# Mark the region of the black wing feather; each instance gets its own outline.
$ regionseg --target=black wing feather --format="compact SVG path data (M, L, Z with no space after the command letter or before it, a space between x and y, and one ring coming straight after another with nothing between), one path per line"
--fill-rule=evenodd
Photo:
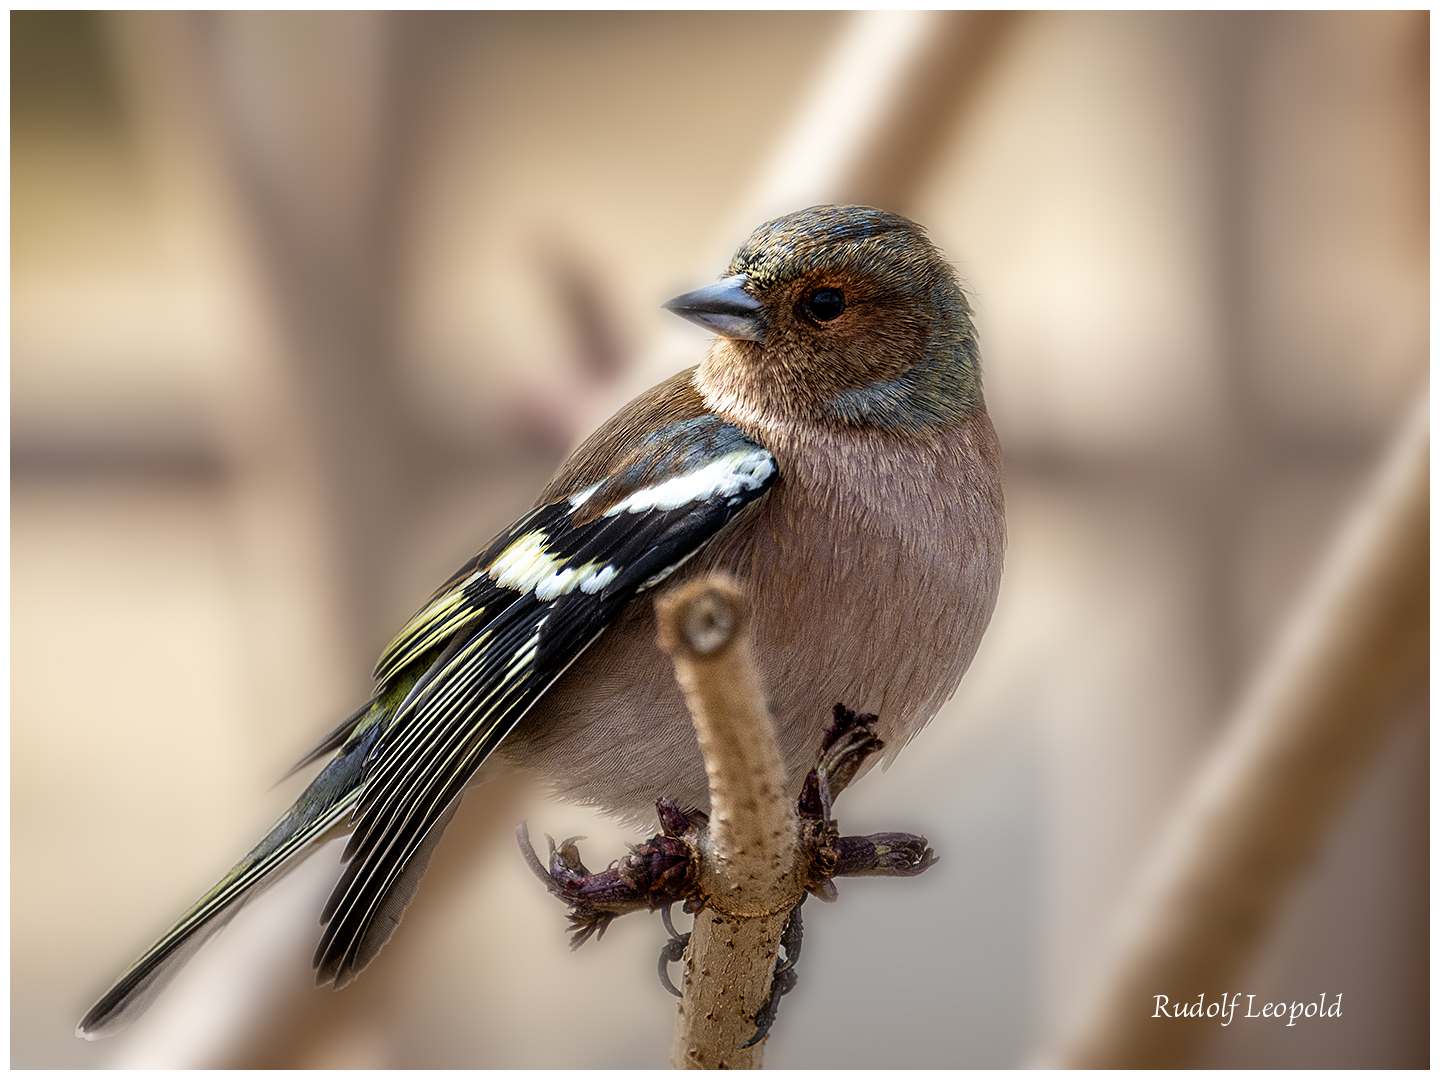
M392 893L414 888L406 869L417 853L433 846L432 830L443 825L475 771L529 709L633 598L687 561L748 503L763 494L775 479L773 458L737 430L713 419L707 426L658 432L644 448L646 467L595 485L595 489L533 509L453 577L397 637L376 668L382 680L427 656L436 656L397 709L371 754L346 853L348 863L321 916L327 926L314 957L320 980L344 984L375 954L377 934L396 918Z

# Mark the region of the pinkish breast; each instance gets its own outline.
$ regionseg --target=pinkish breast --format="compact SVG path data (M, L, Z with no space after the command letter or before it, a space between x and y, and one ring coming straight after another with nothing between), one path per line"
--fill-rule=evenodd
M1005 541L999 445L989 419L982 412L930 439L898 438L879 431L788 430L751 432L777 456L779 481L662 588L718 568L740 580L752 599L756 656L795 793L813 764L834 703L878 714L889 757L914 736L955 689L975 653L996 601ZM655 644L652 596L642 596L606 631L509 736L499 753L511 765L534 770L563 796L644 820L652 816L654 799L663 794L686 806L708 806L704 769L671 665Z

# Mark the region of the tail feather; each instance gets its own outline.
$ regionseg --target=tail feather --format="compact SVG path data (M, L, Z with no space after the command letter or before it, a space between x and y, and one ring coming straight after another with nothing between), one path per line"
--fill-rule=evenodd
M277 786L328 754L338 749L354 736L357 728L369 715L376 704L372 700L350 715L325 736L315 747L293 765L289 769L277 782Z
M346 986L375 958L394 933L406 908L414 896L436 846L459 805L458 798L437 822L380 898L377 909L342 958L333 958L325 956L324 941L317 949L314 960L318 985L333 984L337 990Z
M373 724L364 737L332 760L261 842L207 892L128 969L82 1019L76 1033L89 1040L114 1034L136 1019L203 944L232 918L243 904L295 863L295 857L335 830L348 827L351 809L359 796L368 749L383 725Z

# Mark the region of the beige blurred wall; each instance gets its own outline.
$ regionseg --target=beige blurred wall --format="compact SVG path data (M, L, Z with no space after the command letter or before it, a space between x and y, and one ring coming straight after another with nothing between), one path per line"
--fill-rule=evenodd
M655 983L656 919L634 918L570 955L564 947L562 910L523 871L507 824L524 814L535 832L589 835L591 863L619 855L627 834L587 813L512 792L468 798L414 908L375 968L341 995L306 988L315 916L328 881L325 855L250 908L130 1033L85 1045L70 1035L94 995L283 809L295 787L268 788L294 758L368 691L368 661L429 590L527 503L566 447L625 381L664 363L659 302L721 270L726 233L795 136L815 88L858 26L879 51L890 24L857 20L929 18L920 35L939 41L967 77L933 79L899 100L923 125L886 205L926 223L972 289L985 357L988 402L1006 450L1011 544L999 610L961 692L889 772L871 774L839 807L846 828L925 831L943 861L922 880L841 883L842 903L809 906L800 989L786 999L766 1060L774 1067L1018 1066L1045 1047L1105 950L1109 920L1184 783L1220 730L1397 417L1427 383L1428 326L1428 16L1424 13L1009 14L996 21L822 13L12 14L11 543L11 1064L19 1067L165 1065L661 1066L671 1002ZM1244 985L1257 994L1346 993L1347 1022L1330 1028L1220 1031L1206 1051L1211 1065L1393 1066L1426 1064L1428 877L1426 710L1418 701L1282 916Z

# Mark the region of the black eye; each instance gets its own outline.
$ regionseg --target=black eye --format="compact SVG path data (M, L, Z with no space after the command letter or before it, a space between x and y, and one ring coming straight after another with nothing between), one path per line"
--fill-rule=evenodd
M805 302L805 309L812 318L820 322L828 322L842 314L846 306L844 295L840 290L832 288L822 288L813 292Z

